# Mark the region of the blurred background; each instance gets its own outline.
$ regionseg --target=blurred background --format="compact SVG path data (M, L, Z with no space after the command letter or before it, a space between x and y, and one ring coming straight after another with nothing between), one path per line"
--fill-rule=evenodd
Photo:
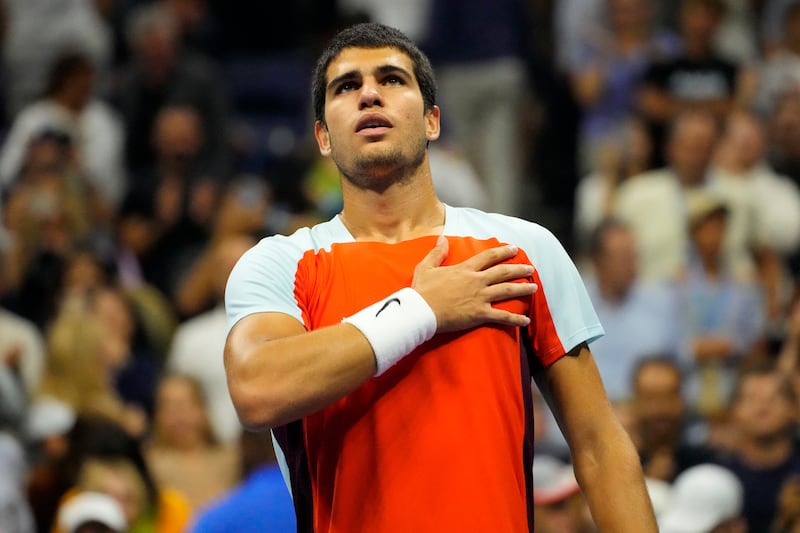
M591 345L611 400L640 452L654 502L669 524L689 523L699 531L800 531L800 449L797 444L800 376L800 0L304 0L265 2L206 0L0 0L0 466L0 522L6 532L78 531L85 523L111 531L294 531L291 503L276 466L269 436L242 432L228 397L221 354L227 328L222 302L225 278L240 255L258 239L328 219L342 209L337 170L316 149L310 105L310 72L325 41L346 24L371 20L400 28L430 56L437 74L444 135L429 148L435 185L444 202L514 215L542 224L559 238L579 268L608 335ZM543 490L559 489L536 501L536 531L594 531L575 488L564 489L570 460L566 445L543 399L537 395L536 453L555 465L538 476ZM701 520L681 506L723 483L730 498L704 507L732 510ZM111 494L112 500L81 496L83 492Z

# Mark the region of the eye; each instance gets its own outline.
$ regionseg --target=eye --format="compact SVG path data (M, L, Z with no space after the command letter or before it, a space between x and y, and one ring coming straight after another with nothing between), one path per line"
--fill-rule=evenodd
M386 78L385 77L384 83L390 85L400 85L404 84L404 82L402 78L396 75L391 75Z
M335 93L338 94L351 91L357 89L358 85L354 80L348 80L350 81L345 81L340 84L336 89Z

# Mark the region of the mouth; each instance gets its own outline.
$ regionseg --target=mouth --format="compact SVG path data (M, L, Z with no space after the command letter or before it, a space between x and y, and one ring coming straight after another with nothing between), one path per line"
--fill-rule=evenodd
M382 116L373 114L371 115L366 115L359 120L356 125L356 133L369 136L378 135L382 135L392 128L391 122Z

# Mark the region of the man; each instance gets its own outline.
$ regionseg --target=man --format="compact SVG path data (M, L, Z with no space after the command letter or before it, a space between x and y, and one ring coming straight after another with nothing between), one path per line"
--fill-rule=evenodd
M225 300L231 327L226 344L225 361L231 395L242 423L252 428L271 428L294 498L300 532L531 531L530 482L530 382L527 357L521 357L521 334L530 338L531 362L544 369L540 380L564 426L579 478L598 524L604 531L655 531L655 524L635 450L614 416L586 343L603 334L572 262L548 231L520 219L445 206L434 194L426 148L440 133L440 110L435 104L435 84L429 62L407 37L392 28L368 23L339 33L320 57L314 77L315 136L322 154L333 158L342 177L344 211L326 223L264 240L242 257L229 279Z
M668 284L650 283L640 279L638 269L638 253L634 234L626 224L614 219L608 219L600 223L589 241L589 251L592 262L592 276L586 282L588 292L607 335L593 344L593 351L609 399L616 404L630 399L632 373L639 362L645 358L657 354L677 355L681 349L680 316L674 292Z
M795 436L797 424L797 404L795 391L784 375L776 369L771 361L754 363L742 369L734 393L730 410L737 440L733 452L720 458L719 463L732 471L740 480L744 488L744 503L742 513L748 523L748 532L768 531L777 515L779 496L782 486L790 479L800 475L800 453Z
M685 424L686 420L685 405L681 394L682 384L682 373L676 362L669 358L653 357L641 361L635 370L633 377L633 395L631 404L632 430L640 455L645 474L650 478L671 482L687 468L709 461L712 457L712 452L704 447L691 445L685 442Z
M615 198L613 212L614 216L626 222L636 236L640 262L640 274L646 280L672 280L681 273L686 261L686 249L688 245L687 223L685 205L687 195L692 191L709 186L708 181L709 168L718 138L717 125L712 115L704 111L690 110L682 112L671 121L667 145L665 146L667 165L629 178L620 185Z

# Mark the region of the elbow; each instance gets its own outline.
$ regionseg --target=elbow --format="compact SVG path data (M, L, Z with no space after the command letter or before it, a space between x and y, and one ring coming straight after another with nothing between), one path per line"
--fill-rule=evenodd
M272 387L241 380L234 382L229 381L229 388L232 400L240 422L243 427L251 431L265 431L293 421L287 414L288 410L285 399Z

